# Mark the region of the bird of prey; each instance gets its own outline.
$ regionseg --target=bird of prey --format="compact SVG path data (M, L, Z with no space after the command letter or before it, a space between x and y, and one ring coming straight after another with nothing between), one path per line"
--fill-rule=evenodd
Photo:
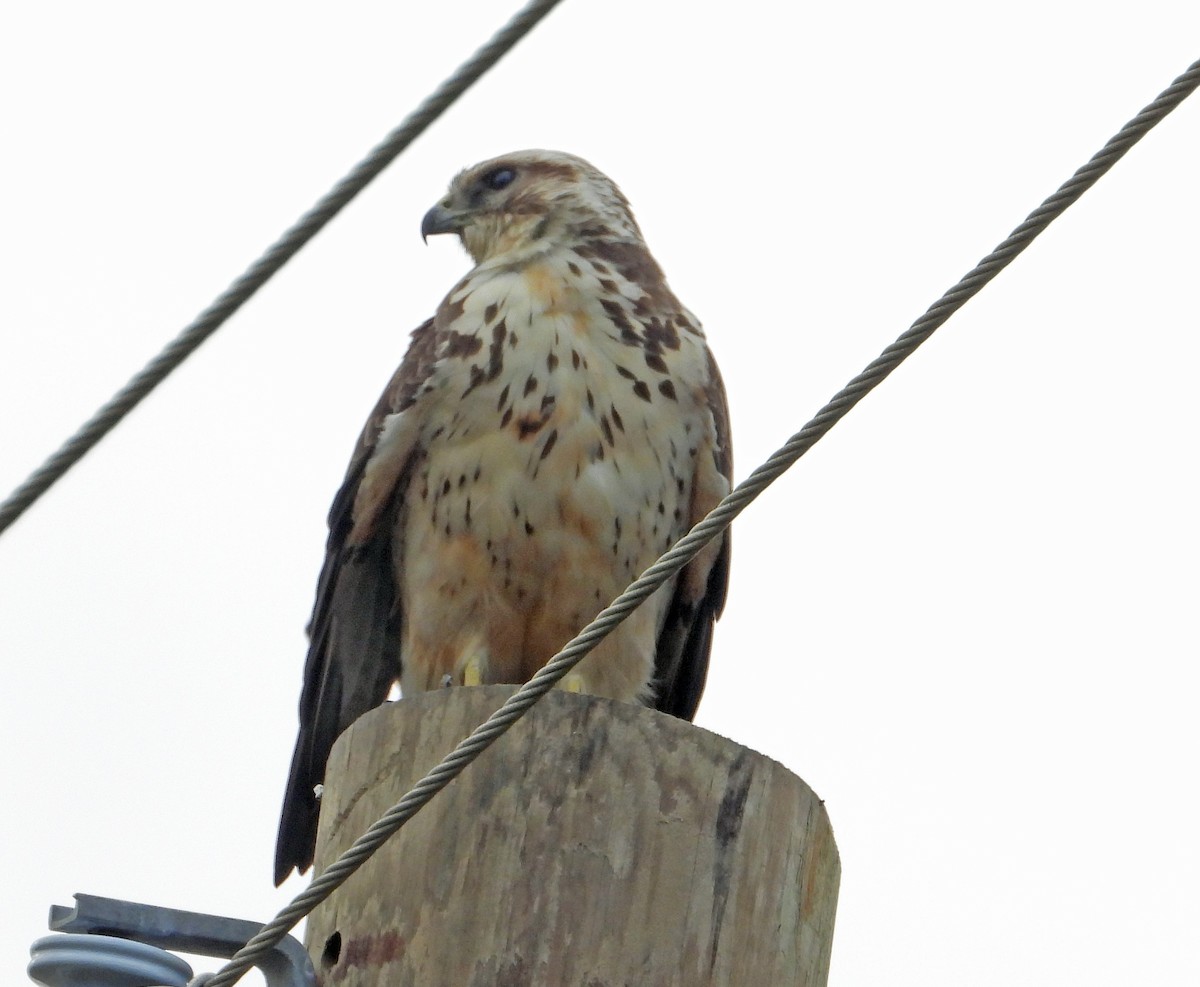
M727 407L720 376L697 319L675 298L645 243L625 197L610 179L579 157L534 149L508 154L463 170L422 220L421 235L456 234L476 264L411 337L410 347L364 428L331 509L326 559L319 578L300 704L300 728L281 817L275 864L275 883L312 863L321 783L331 745L357 717L384 702L397 679L404 695L452 684L523 683L730 490L731 454ZM713 625L724 604L730 544L724 536L711 544L595 648L562 683L567 689L650 705L679 717L692 719L704 687Z

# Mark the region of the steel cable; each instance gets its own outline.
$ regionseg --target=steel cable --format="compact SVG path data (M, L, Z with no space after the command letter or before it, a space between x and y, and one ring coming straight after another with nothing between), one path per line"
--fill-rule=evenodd
M289 229L71 437L0 504L0 534L13 524L19 517L213 333L458 98L557 5L561 0L532 0L502 28Z
M797 460L951 316L1020 254L1037 236L1115 164L1138 140L1200 85L1200 64L1198 60L1154 101L1146 107L987 256L937 301L869 366L836 394L812 419L641 576L496 711L426 775L215 974L202 977L205 987L229 987L364 863L389 838L538 701L605 636L658 587L730 524L737 515Z

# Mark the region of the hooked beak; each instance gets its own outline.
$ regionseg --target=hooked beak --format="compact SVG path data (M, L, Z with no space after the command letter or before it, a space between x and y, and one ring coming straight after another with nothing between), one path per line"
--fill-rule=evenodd
M466 225L467 217L465 213L450 209L441 204L437 204L428 211L423 218L421 225L421 233L423 241L427 241L428 236L432 235L450 233L459 233Z

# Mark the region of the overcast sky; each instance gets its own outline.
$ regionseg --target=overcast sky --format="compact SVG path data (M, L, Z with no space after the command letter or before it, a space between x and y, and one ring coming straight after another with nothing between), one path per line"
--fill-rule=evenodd
M0 541L0 774L4 781L0 970L17 984L48 907L78 891L266 920L304 884L271 887L271 860L327 509L361 424L417 326L469 265L452 239L420 243L419 220L459 168L512 148L548 146L585 156L621 184L677 294L703 320L729 386L738 478L744 477L1200 54L1200 6L1188 0L1117 5L1076 2L683 5L632 0L568 0ZM1200 100L1193 96L737 522L731 590L698 723L782 761L825 798L844 865L831 984L1180 984L1200 982L1200 796L1197 792L1198 368L1200 357ZM509 16L506 3L13 4L0 33L3 153L0 211L0 496L11 489Z

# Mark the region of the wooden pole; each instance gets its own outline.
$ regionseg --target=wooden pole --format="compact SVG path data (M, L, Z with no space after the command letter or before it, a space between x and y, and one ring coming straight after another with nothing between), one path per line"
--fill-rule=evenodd
M548 696L413 819L308 920L306 943L324 987L557 987L825 985L841 868L825 808L803 781L772 760L683 721L642 707L556 691ZM464 736L513 693L513 686L444 689L386 705L362 717L337 741L328 764L317 846L316 866L322 870Z

